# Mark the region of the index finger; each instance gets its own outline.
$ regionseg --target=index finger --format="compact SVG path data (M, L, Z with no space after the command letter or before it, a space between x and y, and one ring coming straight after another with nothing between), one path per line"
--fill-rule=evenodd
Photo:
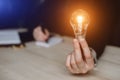
M94 65L93 57L92 56L88 45L85 39L81 38L80 41L81 46L83 51L83 53L85 57L86 62L89 67L92 68Z
M83 51L83 53L86 59L87 58L91 58L91 55L89 47L86 40L83 38L81 38L79 39L81 47Z
M82 56L80 47L79 43L77 39L74 39L73 41L74 45L74 49L75 53L76 61L78 61L82 60Z

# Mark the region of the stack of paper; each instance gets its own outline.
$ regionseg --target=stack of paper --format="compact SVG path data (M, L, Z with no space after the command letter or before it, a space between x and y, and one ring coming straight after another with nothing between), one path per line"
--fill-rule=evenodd
M18 32L14 30L0 30L0 45L5 45L16 44L20 44L21 42Z

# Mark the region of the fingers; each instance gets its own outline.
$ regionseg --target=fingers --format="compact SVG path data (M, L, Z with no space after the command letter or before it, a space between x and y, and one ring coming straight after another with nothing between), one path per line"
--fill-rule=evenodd
M73 44L74 42L74 46L75 54L74 52L76 62L79 68L80 72L85 73L86 71L86 66L84 61L83 58L81 50L80 45L77 39L74 39Z
M74 71L74 72L79 73L79 69L76 63L75 56L74 58L74 54L75 53L71 54L71 57L70 62L71 66Z
M79 41L76 39L73 40L74 48L74 52L73 50L72 54L70 54L67 58L66 65L67 67L70 71L71 72L75 74L77 74L82 73L82 74L86 73L94 68L94 64L93 57L92 57L87 43L84 39Z
M74 57L75 56L71 54L67 56L66 65L66 66L71 73L75 74L79 74L79 69L76 64Z
M78 66L80 69L84 67L84 64L82 56L80 47L79 43L77 39L74 39L73 44L74 42L74 48L75 54L74 52L76 62Z
M86 58L91 58L90 50L86 41L84 38L80 38L80 41L79 39L81 47Z
M77 63L75 59L74 52L73 53L67 56L66 65L69 71L74 74L86 73L88 71L86 67L86 65L81 64L84 63L80 61L80 63ZM78 67L78 65L81 65L83 67Z
M79 43L77 39L74 39L73 41L75 54L76 60L78 63L81 59L82 61L82 56Z
M90 50L87 43L85 39L81 38L80 40L80 44L83 51L84 57L85 57L86 63L88 67L88 69L92 69L94 67L94 63L93 58L91 54Z
M84 73L88 72L87 71L86 66L83 60L80 47L78 40L74 39L73 41L74 47L74 52L73 53L69 55L70 56L66 58L68 58L67 61L66 65L71 72L75 74ZM70 61L69 62L69 60L70 60Z
M71 55L68 55L67 58L66 62L66 66L71 73L74 73L74 71L71 66Z

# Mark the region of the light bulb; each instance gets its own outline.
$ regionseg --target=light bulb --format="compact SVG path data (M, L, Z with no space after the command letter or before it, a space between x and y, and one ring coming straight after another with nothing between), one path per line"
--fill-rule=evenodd
M88 13L85 11L81 9L79 9L74 12L73 13L70 20L70 23L74 31L74 33L76 37L77 38L81 37L84 38L85 38L85 37L87 30L88 25L90 20L89 17Z

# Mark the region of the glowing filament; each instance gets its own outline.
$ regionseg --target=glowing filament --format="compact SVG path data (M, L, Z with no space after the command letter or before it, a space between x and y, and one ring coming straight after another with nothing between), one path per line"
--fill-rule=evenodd
M83 21L83 17L81 16L77 16L77 21L78 23L82 23Z

